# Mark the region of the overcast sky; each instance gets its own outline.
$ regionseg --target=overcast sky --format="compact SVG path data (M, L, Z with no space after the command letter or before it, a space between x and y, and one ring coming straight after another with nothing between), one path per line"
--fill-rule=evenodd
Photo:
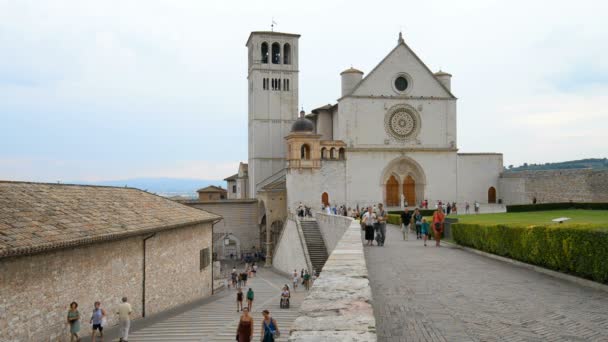
M461 152L503 152L505 165L607 156L608 104L608 1L487 1L230 1L172 0L168 1L0 0L0 179L48 181L64 180L107 180L140 177L177 177L221 179L235 172L239 161L247 161L247 54L245 43L250 31L269 29L273 16L279 32L300 33L300 105L308 110L335 101L340 93L340 71L352 65L367 73L396 45L399 30L403 30L405 41L434 72L440 68L453 74L452 91L458 98L458 144Z

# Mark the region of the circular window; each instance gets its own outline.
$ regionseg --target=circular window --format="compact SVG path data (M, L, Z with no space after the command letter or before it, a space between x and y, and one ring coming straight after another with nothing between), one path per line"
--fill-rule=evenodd
M385 129L389 136L397 140L405 141L413 139L417 136L420 129L420 117L412 107L407 105L397 105L390 109L385 116Z
M400 76L395 79L395 87L397 90L402 92L406 90L408 86L408 82L406 78L404 76Z

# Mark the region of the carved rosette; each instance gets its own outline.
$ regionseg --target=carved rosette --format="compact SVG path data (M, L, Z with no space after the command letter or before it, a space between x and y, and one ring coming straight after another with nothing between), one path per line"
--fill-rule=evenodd
M421 121L418 113L412 106L401 104L390 108L385 115L385 129L387 133L392 139L403 142L416 141L416 138L420 130Z

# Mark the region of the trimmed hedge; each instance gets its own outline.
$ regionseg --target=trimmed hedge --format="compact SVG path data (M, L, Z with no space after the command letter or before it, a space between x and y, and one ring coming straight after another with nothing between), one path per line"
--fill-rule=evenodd
M401 219L400 215L396 214L389 213L387 216L388 216L387 221L389 224L401 225Z
M431 216L433 215L435 210L433 209L419 209L419 213L420 212L422 216ZM400 215L403 211L390 211L387 213L392 214ZM414 210L410 210L410 213L414 214Z
M553 210L576 209L601 210L608 210L608 203L590 203L568 202L561 203L545 203L535 204L513 205L507 205L506 208L507 212L523 212L538 211Z
M492 226L458 223L452 226L452 235L455 241L459 244L502 256L566 273L572 274L602 283L608 284L608 230L596 225L581 225L537 226L527 227L519 225L498 225Z

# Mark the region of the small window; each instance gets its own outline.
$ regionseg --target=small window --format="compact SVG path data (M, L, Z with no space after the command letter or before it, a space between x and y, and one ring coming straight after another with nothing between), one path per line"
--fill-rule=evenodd
M261 62L265 64L269 63L268 62L268 45L265 41L261 46Z
M395 87L397 90L402 92L406 90L408 86L408 82L406 78L404 76L400 76L395 79Z
M301 146L301 159L306 160L310 160L310 147L306 144L305 144Z
M235 193L237 192L237 188L236 185L233 185L232 188L232 192Z
M209 266L210 264L210 257L209 248L205 248L205 249L200 250L200 270L202 270Z
M283 64L291 64L291 49L289 44L287 42L285 45L284 43L283 54L283 60L284 58Z
M280 64L281 60L280 44L275 42L275 43L272 44L272 64Z
M281 89L281 79L277 79L277 83L278 89L276 89L280 91Z

